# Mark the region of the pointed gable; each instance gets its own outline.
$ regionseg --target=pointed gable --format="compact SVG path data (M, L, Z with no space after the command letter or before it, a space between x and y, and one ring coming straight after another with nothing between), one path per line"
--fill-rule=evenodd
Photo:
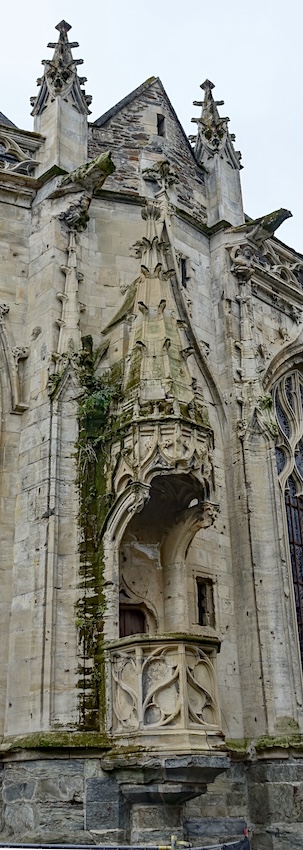
M12 128L16 128L16 125L9 119L0 111L0 126L7 126Z
M102 150L111 149L116 168L116 174L108 180L107 189L143 196L151 193L151 183L148 190L144 176L144 172L160 161L168 160L174 168L177 176L176 203L191 213L196 210L197 216L204 220L206 203L204 184L205 170L197 162L190 144L161 82L159 78L152 77L127 96L90 126L89 143L89 157L95 157Z
M192 155L193 151L183 128L161 81L159 77L153 76L149 78L134 90L94 122L94 126L100 127L105 125L112 117L118 115L122 109L137 100L139 97L150 89L159 88L163 96L163 100L167 102L167 106L173 117L178 127L185 144Z

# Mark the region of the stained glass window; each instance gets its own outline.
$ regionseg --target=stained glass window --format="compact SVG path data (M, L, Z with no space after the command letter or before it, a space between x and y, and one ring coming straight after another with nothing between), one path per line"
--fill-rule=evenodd
M276 415L279 434L276 447L277 464L280 483L284 495L292 572L301 657L303 666L303 377L302 373L296 370L282 379L275 388L274 394Z

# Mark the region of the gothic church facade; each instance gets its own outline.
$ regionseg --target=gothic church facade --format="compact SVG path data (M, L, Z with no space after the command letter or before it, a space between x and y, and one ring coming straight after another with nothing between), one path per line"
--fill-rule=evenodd
M151 78L93 123L89 122L89 102L68 35L69 25L61 21L33 101L34 132L23 131L0 113L1 294L0 299L1 476L0 481L1 587L0 714L3 841L164 845L172 833L197 845L239 839L248 823L254 848L303 848L303 721L302 696L303 619L303 257L276 238L277 227L291 214L284 208L252 221L244 214L240 180L241 159L208 79L204 84L196 135L187 139L159 78Z

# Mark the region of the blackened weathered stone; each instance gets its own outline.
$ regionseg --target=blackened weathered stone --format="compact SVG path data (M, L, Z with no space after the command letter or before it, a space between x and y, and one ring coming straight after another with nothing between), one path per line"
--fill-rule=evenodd
M201 838L201 841L208 837L216 837L220 836L220 840L225 840L229 838L239 837L243 834L243 830L246 826L246 821L241 818L234 819L232 818L216 818L215 816L212 818L187 818L184 824L185 830L189 837L193 836Z

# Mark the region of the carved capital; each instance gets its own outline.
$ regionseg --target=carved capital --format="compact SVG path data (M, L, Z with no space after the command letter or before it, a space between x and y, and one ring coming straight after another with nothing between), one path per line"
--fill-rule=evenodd
M296 307L297 306L291 305L290 310L290 315L293 320L296 324L299 324L301 321L302 313L303 312Z
M201 528L206 528L214 524L219 512L220 512L220 508L219 504L213 503L208 501L204 501L202 505L202 515Z
M132 515L136 513L140 513L143 509L150 496L150 487L139 482L135 482L132 486L133 492L133 501L128 508L128 512Z

